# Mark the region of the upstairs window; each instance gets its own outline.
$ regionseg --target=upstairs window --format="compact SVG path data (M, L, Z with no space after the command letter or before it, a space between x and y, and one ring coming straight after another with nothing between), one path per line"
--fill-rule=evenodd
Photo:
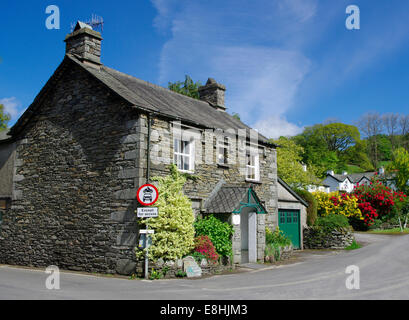
M174 163L180 171L191 172L193 172L194 168L194 161L193 144L194 140L188 140L174 139Z
M253 153L247 152L246 157L246 180L257 181L259 181L260 178L259 173L259 155L255 153Z
M229 145L229 141L227 137L224 137L224 139L218 141L218 164L223 165L227 165L228 163L228 155Z

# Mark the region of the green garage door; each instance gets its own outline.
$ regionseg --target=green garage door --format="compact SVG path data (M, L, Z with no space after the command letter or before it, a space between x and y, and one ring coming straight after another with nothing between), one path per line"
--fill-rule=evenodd
M279 209L279 227L284 233L288 238L290 238L293 244L294 248L301 249L300 240L300 210L291 210Z

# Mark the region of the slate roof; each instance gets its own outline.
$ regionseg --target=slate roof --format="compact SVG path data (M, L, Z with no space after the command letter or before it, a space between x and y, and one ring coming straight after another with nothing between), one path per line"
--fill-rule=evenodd
M171 118L189 122L207 128L228 130L226 129L243 129L250 130L250 128L242 122L226 112L218 110L213 107L207 102L191 98L168 89L142 80L102 65L100 70L81 62L74 55L66 54L67 58L81 66L111 89L135 106L145 111L149 111L167 116ZM259 134L259 142L272 146L276 146L268 142L267 138Z
M206 203L205 208L207 212L216 214L221 213L230 213L240 208L240 202L247 202L247 196L249 187L227 186L222 186L218 192Z
M369 181L375 174L375 172L367 172L363 173L359 173L344 175L336 174L332 175L328 174L330 176L334 177L337 181L342 182L346 179L348 178L352 183L357 183L361 181L364 177L368 179Z
M366 179L370 180L375 176L376 172L365 172L363 173L359 173L344 175L335 174L333 175L327 174L327 176L329 176L334 177L337 181L342 182L347 178L353 183L356 184L362 181L363 178L368 178ZM384 174L378 175L378 177L383 178L392 179L395 175L395 173L386 173Z

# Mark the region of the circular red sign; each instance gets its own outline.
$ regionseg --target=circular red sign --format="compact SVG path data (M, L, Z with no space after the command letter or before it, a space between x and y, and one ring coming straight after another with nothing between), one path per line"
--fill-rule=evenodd
M159 194L157 189L154 185L150 184L146 184L141 186L138 190L136 194L136 197L139 203L144 206L150 206L154 204L158 199Z

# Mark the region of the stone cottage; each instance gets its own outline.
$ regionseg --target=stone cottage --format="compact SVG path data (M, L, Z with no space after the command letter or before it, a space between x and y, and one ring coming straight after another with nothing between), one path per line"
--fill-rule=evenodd
M233 239L234 263L263 260L265 241L265 227L277 225L278 200L277 185L276 148L267 139L227 113L224 103L225 87L211 78L200 90L200 100L187 97L104 66L100 61L102 35L83 23L78 23L73 32L66 36L66 56L33 102L7 134L0 138L0 201L2 213L0 236L0 263L33 266L47 266L53 264L65 269L110 273L125 273L134 258L134 250L138 237L138 225L135 219L136 190L153 176L168 174L167 164L175 163L179 170L199 176L200 180L187 182L185 192L190 198L196 214L219 214L232 223L236 231Z

